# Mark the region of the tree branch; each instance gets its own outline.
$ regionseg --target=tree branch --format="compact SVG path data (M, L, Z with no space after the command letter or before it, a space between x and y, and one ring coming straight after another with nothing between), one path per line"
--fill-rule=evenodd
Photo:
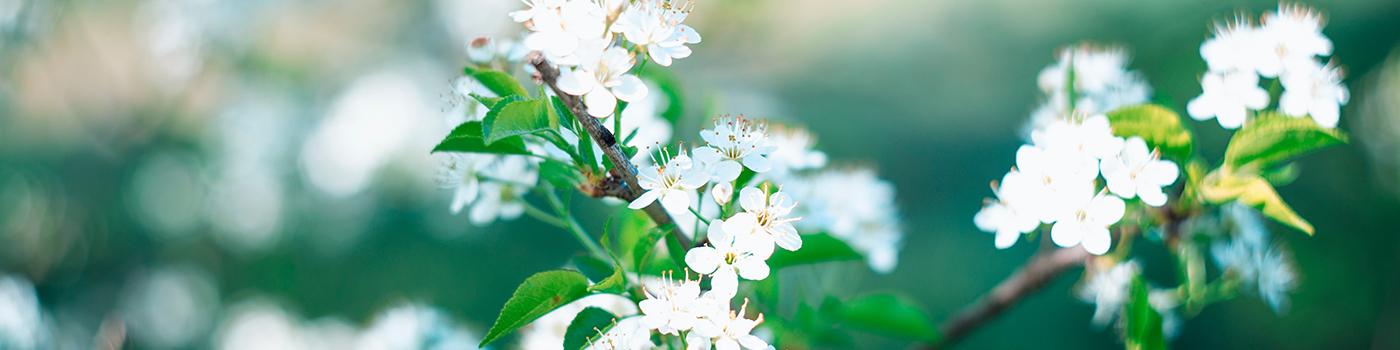
M1082 265L1090 256L1085 250L1079 247L1051 248L1054 250L1042 250L1029 260L1017 271L999 284L980 300L964 309L939 327L943 336L938 342L924 345L924 349L942 349L954 344L973 330L994 318L1027 296L1036 292L1063 273L1073 267Z
M589 136L597 142L607 159L614 165L610 171L611 175L623 180L618 193L608 193L628 201L634 200L643 193L637 179L638 170L628 157L617 144L617 138L603 126L600 121L588 115L583 100L577 96L567 94L556 86L560 71L549 64L539 52L531 52L526 60L538 71L541 80L550 87L563 103L581 123ZM671 226L674 222L658 201L643 209L658 227ZM672 230L672 235L685 247L693 246L691 240L678 230Z

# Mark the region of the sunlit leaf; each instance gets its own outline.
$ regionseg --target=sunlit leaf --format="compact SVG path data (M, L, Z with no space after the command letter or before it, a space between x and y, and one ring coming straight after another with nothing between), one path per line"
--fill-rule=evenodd
M802 235L802 247L796 251L789 251L781 249L776 250L768 261L769 266L773 269L778 269L791 266L840 261L862 260L862 256L842 240L824 233Z
M1277 193L1272 185L1265 179L1257 175L1232 173L1225 168L1212 173L1206 177L1201 186L1201 194L1207 200L1213 203L1220 203L1235 201L1256 208L1265 216L1311 235L1314 234L1314 227L1290 208Z
M1115 135L1123 137L1139 136L1150 146L1160 151L1165 157L1180 160L1185 159L1190 156L1193 145L1191 133L1182 125L1180 116L1171 110L1161 106L1149 104L1124 107L1117 109L1106 114Z
M1132 282L1130 288L1130 299L1125 312L1125 344L1127 350L1159 350L1167 348L1162 326L1163 321L1162 317L1151 305L1149 301L1149 291L1145 282L1139 277L1135 277Z
M598 336L608 331L614 324L616 316L609 312L597 307L588 307L579 312L568 326L564 339L563 349L569 349L576 350L585 348L591 340L599 338Z
M1231 138L1225 154L1225 165L1237 169L1251 167L1257 169L1266 168L1306 153L1330 146L1345 143L1347 137L1338 130L1321 127L1310 118L1296 118L1274 113L1263 113L1253 119Z
M587 294L588 280L578 272L566 270L552 270L538 273L529 277L520 285L506 302L496 320L483 338L479 346L484 346L532 322L541 316Z
M525 155L530 154L521 138L517 137L511 137L498 140L488 145L482 136L482 123L478 121L470 121L462 124L452 130L446 138L433 148L432 152L459 152L505 154Z

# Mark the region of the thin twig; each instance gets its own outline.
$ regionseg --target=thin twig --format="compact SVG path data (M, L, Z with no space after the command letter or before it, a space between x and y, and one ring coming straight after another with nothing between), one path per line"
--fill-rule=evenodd
M980 300L966 308L940 326L943 337L936 343L923 345L924 349L943 349L955 343L973 330L994 318L1025 297L1039 290L1063 273L1073 267L1082 265L1090 256L1084 249L1077 247L1043 250L1034 256L1021 268L999 284Z
M560 90L557 85L559 70L548 63L540 53L532 51L526 60L538 71L541 80L551 88L565 106L567 106L592 139L596 141L609 161L613 164L612 175L623 179L625 185L620 194L622 199L630 201L635 199L643 193L637 179L638 170L617 143L616 137L603 126L600 121L588 115L583 100L577 96L571 95ZM643 209L658 227L671 226L674 222L659 202L656 202ZM690 247L693 243L678 230L673 230L672 234L684 247Z

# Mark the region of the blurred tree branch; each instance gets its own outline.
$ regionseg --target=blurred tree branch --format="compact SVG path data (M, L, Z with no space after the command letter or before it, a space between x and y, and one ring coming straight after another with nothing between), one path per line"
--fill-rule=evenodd
M622 183L603 194L617 197L630 202L643 193L637 179L638 170L617 143L616 137L602 125L598 119L590 116L586 111L586 107L580 97L568 94L558 88L557 83L560 72L554 67L538 52L531 52L526 60L537 70L540 78L570 110L591 138L595 140L613 166L609 172L610 177L622 179ZM643 209L647 215L656 223L657 227L667 227L674 222L658 201ZM693 243L678 230L671 230L673 236L685 247L690 247Z
M953 317L944 322L940 327L942 338L935 342L920 347L926 349L942 349L951 346L972 331L999 315L1024 298L1038 291L1066 271L1074 267L1083 265L1090 256L1084 249L1077 247L1043 249L1029 260L1018 270L999 284L975 303L965 308Z

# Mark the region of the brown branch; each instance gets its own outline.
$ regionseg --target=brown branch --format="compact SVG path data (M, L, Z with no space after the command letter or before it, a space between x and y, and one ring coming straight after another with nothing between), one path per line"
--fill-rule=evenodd
M557 80L560 73L558 69L550 65L539 52L532 52L526 60L538 71L540 78L559 98L581 124L590 137L596 141L609 161L614 165L610 172L612 176L623 179L622 187L613 193L607 193L628 201L634 200L643 193L637 179L638 170L628 157L617 144L616 139L612 133L605 129L601 122L587 114L585 104L581 98L564 92L557 87ZM674 224L673 221L658 201L643 209L659 228ZM685 247L691 247L693 243L678 230L672 230L672 235Z
M980 300L964 309L941 325L940 330L943 336L938 342L924 345L924 349L943 349L955 343L973 330L989 321L1008 309L1025 297L1039 290L1063 273L1073 267L1082 265L1090 256L1085 250L1079 247L1043 250L1034 256L1021 268L999 284Z

